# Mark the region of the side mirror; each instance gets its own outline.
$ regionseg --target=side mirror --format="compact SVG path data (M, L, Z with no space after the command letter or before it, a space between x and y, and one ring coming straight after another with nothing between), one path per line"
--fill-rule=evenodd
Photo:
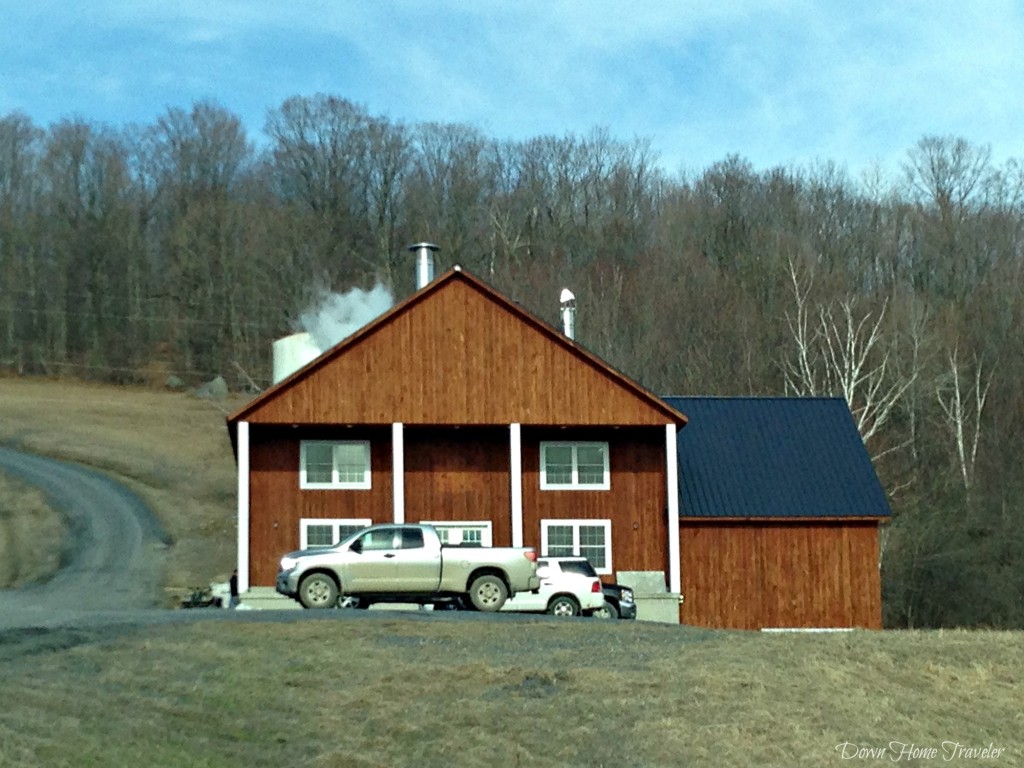
M357 554L361 554L362 550L362 539L356 539L349 547L350 551Z
M542 579L547 579L550 575L550 568L547 566L542 566L537 568L537 576Z

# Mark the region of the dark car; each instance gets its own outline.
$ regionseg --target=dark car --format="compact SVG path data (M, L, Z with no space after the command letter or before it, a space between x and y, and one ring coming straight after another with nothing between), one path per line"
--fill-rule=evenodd
M605 601L603 606L592 611L589 615L595 618L610 619L636 619L637 609L632 589L629 587L617 584L602 584Z

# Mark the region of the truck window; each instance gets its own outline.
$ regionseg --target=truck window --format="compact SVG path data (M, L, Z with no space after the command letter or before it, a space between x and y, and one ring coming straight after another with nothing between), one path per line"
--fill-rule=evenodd
M403 528L401 532L400 549L415 549L424 547L424 539L422 529Z
M359 540L362 552L386 550L394 549L395 528L384 528L366 532Z

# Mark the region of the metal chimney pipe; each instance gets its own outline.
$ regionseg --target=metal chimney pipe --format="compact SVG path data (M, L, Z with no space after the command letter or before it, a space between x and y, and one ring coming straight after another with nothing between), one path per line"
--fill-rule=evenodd
M422 289L434 279L434 265L433 252L439 251L439 246L431 243L423 242L408 246L408 250L417 253L416 280L416 290Z
M564 334L570 339L574 339L575 329L576 300L574 294L567 288L563 288L560 295L560 308Z

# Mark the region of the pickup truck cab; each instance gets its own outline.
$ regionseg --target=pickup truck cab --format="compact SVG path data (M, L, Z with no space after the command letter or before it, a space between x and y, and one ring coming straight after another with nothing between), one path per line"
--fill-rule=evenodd
M605 598L601 582L593 567L584 557L545 557L538 560L537 572L540 579L540 588L534 593L520 593L515 595L504 604L502 611L543 612L558 616L576 616L582 613L588 614L604 606Z
M432 525L380 524L357 531L334 546L306 549L282 556L275 587L277 592L297 600L306 608L334 608L341 597L356 597L360 608L379 602L395 602L443 605L457 600L480 611L498 611L511 595L536 589L540 586L535 549L529 548L445 547Z

